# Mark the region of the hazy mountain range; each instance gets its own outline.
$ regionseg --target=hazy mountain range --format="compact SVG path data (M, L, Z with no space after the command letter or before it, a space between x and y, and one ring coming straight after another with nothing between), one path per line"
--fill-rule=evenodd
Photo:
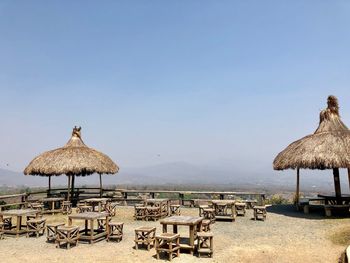
M208 186L212 187L216 186L246 189L256 189L295 190L295 171L276 172L270 167L264 167L258 171L251 171L237 168L229 165L211 166L199 166L184 162L175 162L173 163L165 163L157 165L144 167L134 168L129 167L121 168L119 173L115 175L103 175L103 185L155 185L159 186L164 185L198 185L203 187ZM333 191L333 183L332 170L311 172L302 171L301 178L301 190L328 191ZM13 186L26 186L30 187L37 186L47 186L48 182L48 178L37 176L24 176L23 173L0 169L0 185ZM98 185L98 175L92 175L87 177L80 177L76 179L76 185ZM60 176L52 178L52 187L67 185L67 180L66 176ZM348 183L343 175L342 180L342 187L346 188L344 192L348 190Z

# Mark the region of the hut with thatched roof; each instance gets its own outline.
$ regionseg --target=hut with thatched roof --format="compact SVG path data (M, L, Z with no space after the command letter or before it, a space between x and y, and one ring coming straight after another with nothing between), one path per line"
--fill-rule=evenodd
M114 174L118 172L119 168L108 156L100 152L85 145L81 137L81 128L74 127L71 138L63 147L46 152L34 158L24 170L24 175L32 175L47 176L51 179L51 176L68 175L68 193L69 191L72 177L72 194L74 187L74 176L86 176L95 173L99 174L100 180L100 192L102 195L102 181L101 174ZM49 188L52 186L49 182Z
M340 119L338 101L335 96L329 96L327 101L328 107L321 112L319 125L314 133L292 143L288 147L278 154L273 163L274 170L297 169L297 191L296 196L298 202L299 194L299 179L300 173L299 169L333 169L335 191L337 202L341 203L341 189L339 175L339 168L348 168L349 184L350 182L350 131Z

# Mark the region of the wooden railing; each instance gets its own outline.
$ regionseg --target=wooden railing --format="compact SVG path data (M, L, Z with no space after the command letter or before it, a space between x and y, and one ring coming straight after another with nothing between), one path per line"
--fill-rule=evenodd
M256 200L259 205L265 204L265 193L251 192L240 192L218 191L181 191L161 190L127 189L102 189L102 197L109 197L116 201L122 201L124 205L142 201L144 197L155 198L167 198L171 200L178 200L180 204L184 205L188 203L193 205L195 201L201 200L222 199L220 200L230 199ZM0 196L0 210L15 206L18 207L27 207L28 201L34 200L38 200L44 197L59 196L67 197L68 192L66 188L54 188L50 189L33 192L11 195ZM73 203L89 198L96 197L100 197L100 188L86 187L79 187L74 189L73 198Z

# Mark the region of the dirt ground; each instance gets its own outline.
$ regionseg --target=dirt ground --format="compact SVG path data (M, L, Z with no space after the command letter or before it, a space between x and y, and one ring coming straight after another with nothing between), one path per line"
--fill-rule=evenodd
M295 212L291 206L275 206L269 208L266 222L252 220L252 211L248 210L246 217L238 217L235 222L216 222L211 229L214 235L214 255L213 259L201 258L185 253L181 253L179 258L174 258L172 262L280 262L336 262L346 247L333 244L328 236L343 227L350 226L350 218L334 218L326 219L321 215L313 214L306 216L301 213ZM107 242L103 240L92 245L82 244L69 250L56 248L54 244L46 242L45 236L37 238L33 237L29 238L23 237L18 238L8 237L0 241L0 262L61 262L158 262L155 257L155 250L148 251L143 249L135 250L133 241L134 235L134 229L140 226L155 226L160 233L161 226L159 222L133 221L133 207L118 207L116 216L114 220L124 222L124 236L122 242ZM47 222L67 222L67 216L59 215L47 215ZM195 208L181 208L182 215L197 215L199 210ZM179 227L180 235L188 235L188 228Z

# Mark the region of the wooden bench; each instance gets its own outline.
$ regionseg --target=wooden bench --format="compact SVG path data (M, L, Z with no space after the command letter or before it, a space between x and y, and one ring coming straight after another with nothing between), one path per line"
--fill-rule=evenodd
M77 226L59 226L57 229L56 244L56 248L58 248L62 245L60 244L66 244L66 248L69 249L71 244L76 244L74 245L78 246L78 242L80 235L79 230L80 232L80 228Z
M149 251L151 247L151 245L155 246L155 238L156 228L154 227L140 227L136 229L135 230L135 241L134 239L135 245L135 249L137 250L139 244L148 246L147 247L148 252Z
M168 254L169 261L172 261L174 255L175 256L180 257L180 234L170 233L163 233L159 235L156 235L155 240L155 246L157 259L160 259L160 253L164 252Z
M348 213L349 211L350 205L346 204L342 205L324 205L325 215L328 217L332 216L332 212L336 211L344 213L344 212Z
M211 257L213 257L213 234L210 232L198 232L197 235L197 248L198 256L201 257L201 254L206 254L210 256Z

